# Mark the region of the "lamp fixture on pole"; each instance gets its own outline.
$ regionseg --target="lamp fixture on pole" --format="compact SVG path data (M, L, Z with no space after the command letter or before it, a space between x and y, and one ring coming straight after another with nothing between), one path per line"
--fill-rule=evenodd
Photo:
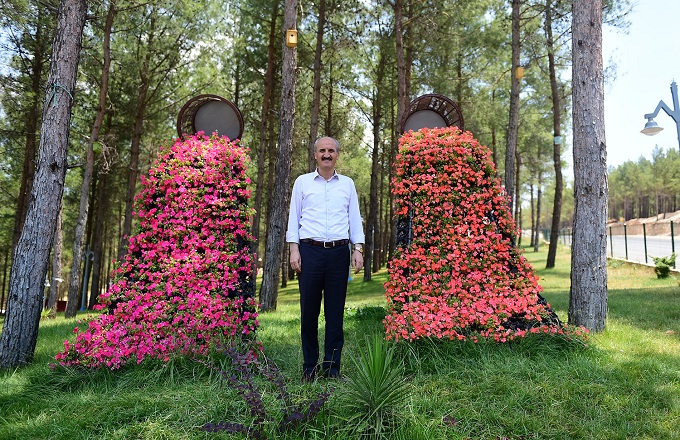
M673 106L673 111L661 100L658 104L654 112L649 114L645 114L644 117L648 120L641 132L646 135L654 135L663 130L654 120L654 119L662 109L673 119L676 125L679 147L680 149L680 106L678 100L678 90L676 82L673 80L670 87L672 96Z

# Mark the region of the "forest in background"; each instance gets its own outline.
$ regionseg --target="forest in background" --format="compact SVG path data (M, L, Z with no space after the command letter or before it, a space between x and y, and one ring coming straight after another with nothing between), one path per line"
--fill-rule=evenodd
M176 117L181 106L193 96L211 92L233 101L242 111L246 128L240 143L250 149L255 232L259 239L258 255L263 258L269 201L290 188L275 188L274 165L277 147L281 84L282 1L259 0L134 2L136 1L89 1L70 135L69 167L47 283L64 300L75 268L82 273L77 280L88 294L86 301L91 306L108 281L113 262L124 248L125 230L134 231L129 210L140 178L154 160L159 147L176 137ZM298 12L297 81L292 176L308 171L310 164L308 153L310 142L321 134L338 138L343 148L338 171L355 179L365 219L372 216L372 267L375 271L388 260L393 233L389 179L398 140L398 56L395 31L396 10L403 12L402 38L407 98L411 99L426 93L438 93L453 99L462 109L466 129L492 150L501 180L504 174L510 95L512 38L510 1L498 0L420 2L414 1L320 0L302 4ZM570 133L571 3L566 1L519 1L521 64L525 71L520 86L514 186L523 203L516 205L515 214L521 227L537 231L552 224L555 177L555 151L563 153ZM0 5L0 221L0 309L5 301L12 251L17 242L32 182L58 2L11 0ZM610 209L613 216L626 199L616 199L635 176L656 175L616 169L610 177ZM83 183L90 156L92 181L84 195L90 205L83 228L85 249L73 265ZM608 24L624 28L628 2L609 2L605 16ZM571 191L565 186L560 225L571 225ZM671 196L672 192L632 203L634 209L652 209ZM103 100L99 99L105 76L109 86ZM288 268L283 264L284 284Z

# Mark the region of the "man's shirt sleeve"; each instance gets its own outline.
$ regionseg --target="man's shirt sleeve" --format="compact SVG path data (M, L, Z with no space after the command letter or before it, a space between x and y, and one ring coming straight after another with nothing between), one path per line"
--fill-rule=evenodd
M299 243L299 239L300 220L302 204L302 196L299 182L301 177L298 177L294 183L291 197L287 231L286 234L286 242Z
M355 186L353 181L351 181L351 188L348 213L349 215L349 235L351 243L365 243L365 236L363 230L362 220L360 212L358 198Z

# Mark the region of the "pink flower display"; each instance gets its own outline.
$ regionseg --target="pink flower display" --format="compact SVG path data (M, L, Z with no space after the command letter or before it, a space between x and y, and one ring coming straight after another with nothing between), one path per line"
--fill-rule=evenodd
M397 216L410 218L410 244L399 248L389 268L389 280L385 285L389 311L384 321L388 339L413 340L432 337L444 339L477 341L482 338L505 342L530 333L582 333L582 329L568 329L562 325L546 303L540 300L538 279L530 265L511 240L518 233L509 209L506 195L497 178L490 151L475 140L470 133L453 127L410 132L401 137L392 184Z
M141 179L142 189L136 198L136 216L138 220L138 231L130 240L128 254L113 274L113 283L105 294L100 295L97 308L106 312L89 321L86 330L75 329L75 342L64 341L64 351L55 356L60 365L117 369L129 362L140 362L149 357L167 362L175 356L206 356L219 347L228 346L254 332L258 324L255 304L251 293L243 290L251 282L254 258L248 247L253 239L250 233L250 210L248 206L247 150L224 137L207 137L200 133L163 148L148 174Z

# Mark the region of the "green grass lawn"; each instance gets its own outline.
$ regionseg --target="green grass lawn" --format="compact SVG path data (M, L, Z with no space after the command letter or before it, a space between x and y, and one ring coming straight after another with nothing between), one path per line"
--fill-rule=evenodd
M652 268L615 262L609 266L609 314L605 332L590 336L586 346L546 336L536 336L508 344L422 341L416 344L397 344L396 357L403 366L407 390L384 422L388 439L680 439L680 287L675 279L657 280ZM205 423L225 421L247 423L252 420L248 406L215 372L188 360L165 366L149 363L115 372L101 371L81 375L47 368L65 338L69 337L77 321L60 319L42 322L34 363L20 370L0 372L0 439L216 439L246 438L242 434L206 433L199 428ZM294 401L312 399L319 393L330 389L331 397L322 413L299 429L278 434L274 426L268 427L268 438L346 439L356 437L343 396L347 382L321 381L307 385L300 382L299 312L296 282L280 291L277 312L261 315L259 336L268 357L281 369ZM381 321L384 303L382 283L387 279L383 270L368 284L359 277L350 282L347 305L343 373L350 378L358 372L352 360L366 343L366 337L383 331ZM544 270L546 251L524 254L538 271L546 298L565 322L569 298L569 249L561 248L556 269ZM269 410L276 408L273 388L260 381Z

